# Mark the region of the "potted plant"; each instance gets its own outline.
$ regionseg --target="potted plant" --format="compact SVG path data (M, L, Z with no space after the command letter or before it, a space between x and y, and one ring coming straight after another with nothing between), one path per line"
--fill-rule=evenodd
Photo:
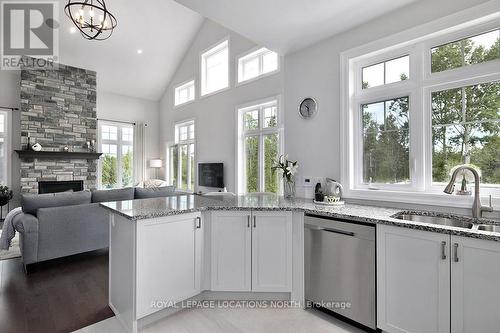
M12 190L9 189L9 187L0 185L0 206L3 206L9 203L9 201L13 198L13 194Z
M282 174L283 179L284 195L285 198L291 199L295 197L295 179L294 175L296 174L298 167L298 161L291 161L288 159L288 155L281 155L278 160L274 162L273 168L272 166L273 171L280 170Z

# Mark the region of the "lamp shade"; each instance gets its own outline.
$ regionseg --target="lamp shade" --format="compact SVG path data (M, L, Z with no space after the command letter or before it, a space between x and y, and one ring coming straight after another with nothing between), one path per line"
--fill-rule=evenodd
M162 166L162 160L160 159L153 159L149 161L149 164L151 168L161 168Z

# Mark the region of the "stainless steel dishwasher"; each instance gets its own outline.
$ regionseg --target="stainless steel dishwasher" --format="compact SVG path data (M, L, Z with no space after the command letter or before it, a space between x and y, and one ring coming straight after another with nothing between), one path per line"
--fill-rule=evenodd
M376 331L376 298L375 253L375 226L359 224L322 217L305 215L305 299L311 304L325 308Z

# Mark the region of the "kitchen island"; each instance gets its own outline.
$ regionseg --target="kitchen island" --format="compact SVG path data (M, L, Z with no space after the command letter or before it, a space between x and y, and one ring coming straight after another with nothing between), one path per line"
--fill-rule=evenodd
M400 230L404 231L397 240L406 235L406 243L412 248L410 241L429 235L431 239L416 245L416 249L423 246L429 250L424 253L431 256L435 250L441 253L443 239L452 237L475 238L498 247L499 233L401 220L393 217L402 210L349 204L333 207L319 206L306 199L286 200L275 195L217 196L178 195L170 197L106 203L101 205L110 210L110 306L128 332L136 332L139 328L176 311L190 301L211 300L270 300L289 301L297 306L304 306L304 214L325 217L361 224L372 224L377 226L377 249L383 245L388 238L395 251L403 252L406 248L400 248L389 237ZM377 291L379 310L387 302L392 302L383 309L401 314L401 304L395 304L385 296L392 292L380 284ZM381 248L377 252L377 265L387 267L400 263L393 256L380 257ZM378 326L390 332L391 324L383 321L389 314L378 312ZM450 288L439 284L441 291L435 301L441 306ZM410 295L415 303L419 302L419 290L415 289L415 294ZM398 291L403 295L406 287L397 284ZM416 266L415 271L435 268ZM437 274L435 278L446 279L446 274ZM384 274L383 279L398 278ZM381 275L377 274L377 284L381 283ZM446 246L443 251L451 252L451 247ZM428 305L428 297L421 301ZM407 266L405 272L413 273ZM410 322L414 319L403 317Z

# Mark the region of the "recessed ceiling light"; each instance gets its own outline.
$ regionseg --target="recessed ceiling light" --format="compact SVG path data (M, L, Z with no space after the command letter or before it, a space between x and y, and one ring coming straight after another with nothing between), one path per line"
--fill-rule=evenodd
M69 31L71 32L69 33L76 33L77 29L75 27L71 27Z
M143 52L143 50L142 49L138 49L137 52L137 54L142 54Z

